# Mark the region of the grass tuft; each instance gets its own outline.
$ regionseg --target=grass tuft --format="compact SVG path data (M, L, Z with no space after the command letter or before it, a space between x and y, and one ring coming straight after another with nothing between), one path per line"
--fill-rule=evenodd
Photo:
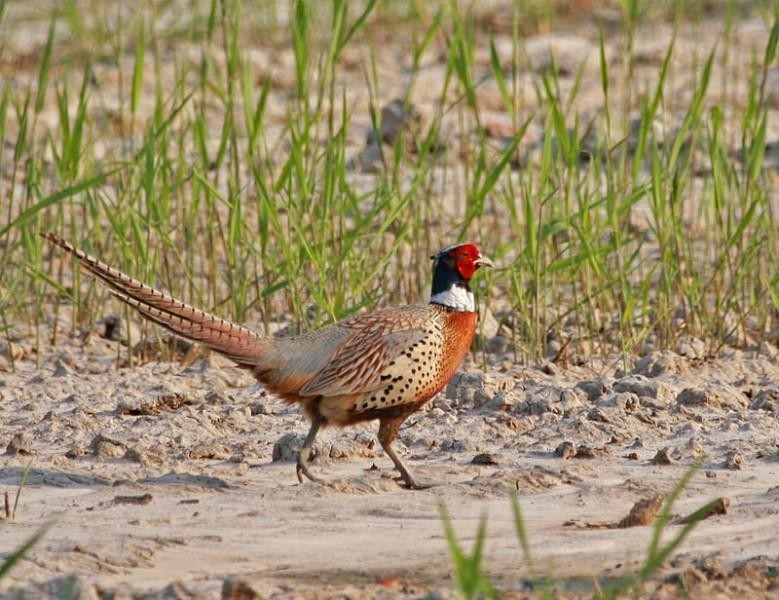
M397 304L425 299L431 250L458 239L475 239L502 267L478 284L519 358L539 360L555 354L549 342L566 339L574 356L621 355L626 365L633 355L673 347L688 334L708 341L710 351L775 341L779 316L776 265L779 246L767 148L770 134L769 71L775 61L779 27L769 19L765 46L746 66L731 38L741 15L762 15L733 0L723 1L724 32L716 47L679 51L679 43L705 14L677 3L659 10L634 1L621 3L622 20L594 40L592 58L576 63L553 56L538 66L528 52L528 33L581 14L562 3L516 2L493 23L482 8L446 2L433 4L295 0L286 12L264 1L213 1L176 20L173 5L145 5L138 12L89 10L70 5L38 11L40 51L21 85L22 68L0 87L0 131L7 142L0 152L4 199L0 212L0 319L8 340L32 331L38 340L43 314L59 311L57 292L45 281L82 285L40 243L36 234L44 226L122 269L206 309L238 321L258 321L268 331L280 315L291 315L294 329L305 330L377 304ZM411 115L417 98L438 98L417 123L410 118L399 135L381 144L374 172L363 173L358 165L366 133L381 134L381 108L396 97ZM109 310L110 296L89 284L75 293L74 326L83 329ZM637 49L645 20L672 23L675 30L654 66L647 67ZM400 87L382 80L387 31L407 37L409 53ZM602 93L600 109L581 109L585 88ZM3 12L10 54L16 41L11 13Z
M674 504L700 468L702 461L697 461L676 483L665 499L662 507L652 526L652 534L646 556L642 565L635 573L610 581L595 581L595 597L604 600L623 597L627 594L641 594L642 585L653 578L699 523L717 511L721 503L720 499L713 500L700 507L687 517L668 542L662 543L661 538L669 522ZM445 505L441 501L439 508L447 545L451 557L456 591L460 597L470 600L477 598L497 598L499 593L484 565L483 549L487 538L486 517L481 516L475 538L473 551L469 554L461 548L451 524ZM511 504L515 530L522 555L530 577L524 584L538 594L539 598L557 598L555 589L566 584L563 580L557 581L548 574L541 573L532 558L531 545L528 532L516 493L511 493Z

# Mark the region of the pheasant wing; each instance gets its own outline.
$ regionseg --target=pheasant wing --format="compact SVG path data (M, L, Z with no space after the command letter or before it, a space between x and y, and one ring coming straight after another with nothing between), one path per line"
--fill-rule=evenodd
M407 329L388 332L371 328L356 331L341 344L326 366L310 381L299 390L301 396L336 396L372 392L384 386L381 376L395 359L416 344L423 340L427 334L424 329Z

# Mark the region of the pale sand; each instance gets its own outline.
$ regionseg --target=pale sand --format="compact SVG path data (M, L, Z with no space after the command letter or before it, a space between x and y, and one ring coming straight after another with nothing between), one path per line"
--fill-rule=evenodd
M17 371L0 373L0 438L4 447L15 434L24 433L23 454L3 456L0 483L13 500L25 464L33 463L15 521L1 523L4 553L18 546L48 520L52 529L0 586L5 593L24 588L34 596L62 585L61 576L77 575L81 598L95 597L96 591L217 596L226 578L239 577L261 594L304 598L350 591L357 596L412 597L433 591L446 598L452 589L451 568L438 509L443 500L465 547L470 549L480 515L489 517L485 564L504 590L516 589L529 574L514 532L508 490L517 488L537 568L571 592L589 588L583 583L562 584L563 578L619 575L636 568L645 556L651 529L645 526L622 529L587 528L588 524L620 521L639 498L669 490L701 453L705 463L673 510L683 516L716 496L730 499L730 511L700 523L666 572L684 569L695 559L715 556L728 565L755 556L779 557L779 391L779 362L775 350L765 347L771 356L729 351L721 359L699 362L671 353L651 355L638 370L673 368L654 377L615 376L616 365L599 368L604 393L590 396L575 385L598 377L590 368L568 367L551 376L528 366L483 374L472 365L402 431L399 446L420 478L442 483L427 491L404 491L392 478L391 464L374 442L374 426L324 431L319 450L342 458L316 460L313 469L332 484L298 483L291 462L272 462L274 444L290 431L302 435L308 425L295 409L265 395L249 376L217 357L182 368L176 364L152 362L133 369L115 368L117 343L95 338L83 348L78 340L60 340L37 368L28 357L17 362ZM143 416L124 413L152 400L173 402L173 392L190 403ZM553 452L563 440L592 448L595 457L562 459ZM684 388L709 389L708 404L682 406L676 398ZM673 463L652 465L651 458L668 446ZM499 464L473 465L471 460L480 453L490 452ZM150 494L147 504L124 503L121 497L139 497ZM744 458L740 468L730 459L736 450ZM297 441L286 438L285 452Z

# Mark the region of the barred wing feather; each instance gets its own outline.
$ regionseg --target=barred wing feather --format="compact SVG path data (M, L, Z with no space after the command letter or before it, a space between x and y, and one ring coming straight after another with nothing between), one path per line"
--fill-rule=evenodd
M392 362L415 344L423 340L427 334L424 330L415 329L396 331L386 333L372 328L357 331L340 345L327 365L310 381L300 389L300 396L334 396L373 392L386 385L381 378Z

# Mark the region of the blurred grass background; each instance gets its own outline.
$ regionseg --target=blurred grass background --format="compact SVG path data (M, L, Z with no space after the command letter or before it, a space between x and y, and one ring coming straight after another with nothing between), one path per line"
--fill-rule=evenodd
M776 71L776 5L770 2L717 1L419 2L414 0L310 1L225 0L112 3L87 1L0 3L0 69L0 326L7 341L31 336L36 348L56 340L61 320L72 330L88 327L117 308L101 286L77 274L37 234L51 229L104 261L218 315L269 329L274 320L289 320L297 331L317 327L365 307L427 300L431 250L464 238L475 240L500 267L475 281L483 313L496 317L485 337L499 335L518 360L567 355L572 360L617 353L624 357L676 346L686 335L701 338L711 354L728 345L758 347L779 338L779 281L775 179L779 75ZM396 98L404 116L397 135L385 135L388 115L381 110Z

